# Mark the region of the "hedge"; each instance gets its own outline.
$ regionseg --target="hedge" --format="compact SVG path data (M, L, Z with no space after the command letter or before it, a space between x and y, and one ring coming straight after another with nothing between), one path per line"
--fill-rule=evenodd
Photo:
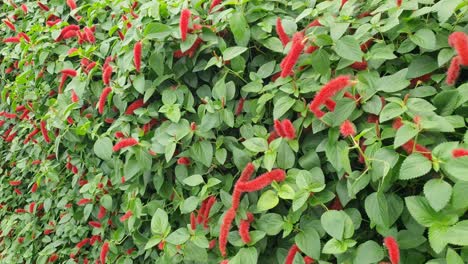
M321 0L224 0L165 1L159 0L60 0L21 1L7 0L0 7L0 92L1 165L0 196L0 263L319 263L401 263L460 264L468 260L468 88L464 66L468 66L468 2L464 0Z

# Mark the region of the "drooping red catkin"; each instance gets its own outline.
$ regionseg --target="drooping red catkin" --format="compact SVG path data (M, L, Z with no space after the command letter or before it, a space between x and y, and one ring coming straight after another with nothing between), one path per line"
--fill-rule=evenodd
M208 198L204 200L203 200L199 210L198 213L198 215L196 221L197 223L201 223L203 222L206 209L207 204L208 202Z
M189 9L185 8L184 8L181 13L180 18L180 22L179 24L181 37L182 41L185 41L187 37L189 20L190 20L191 12Z
M95 43L96 41L93 30L91 28L87 27L85 27L84 30L84 37L86 37L87 41L91 43Z
M48 131L46 127L46 123L43 119L40 123L41 132L45 141L48 143L50 143L50 139L48 133Z
M128 210L122 217L119 218L120 222L123 222L127 220L133 215L132 211Z
M35 208L36 203L34 202L32 202L29 206L29 213L33 213Z
M67 0L67 2L66 0L67 4L71 10L73 10L77 8L77 6L74 0Z
M190 220L191 229L194 230L196 229L196 225L197 221L196 220L195 214L196 213L192 212L191 211Z
M458 55L460 62L460 64L464 66L468 66L468 36L463 32L455 32L450 35L449 36L448 41L449 45L455 49Z
M28 13L28 9L26 5L24 4L22 4L21 7L22 11L26 14Z
M20 38L18 37L10 37L3 39L3 42L6 43L18 43L20 42Z
M212 0L212 1L209 8L209 13L211 13L214 8L222 2L222 0Z
M330 111L334 111L335 107L336 107L336 103L335 101L331 99L327 99L324 103L325 107Z
M465 156L468 156L468 149L459 148L452 150L452 157L457 158Z
M296 253L298 253L300 251L297 245L295 244L293 244L289 250L284 263L287 264L292 264L294 260Z
M384 238L384 243L387 248L389 255L390 260L392 264L398 264L400 260L400 256L399 247L394 237L389 236Z
M251 238L249 232L250 224L254 221L254 217L252 213L248 212L247 215L247 219L245 219L241 220L239 227L239 234L244 243L247 244L251 242Z
M105 217L106 213L106 209L102 206L100 206L98 214L98 216L97 216L99 220Z
M75 77L77 76L77 71L73 69L71 69L67 68L69 69L64 69L60 72L63 74L68 76Z
M237 116L241 114L242 113L245 100L245 98L240 98L238 104L236 108L235 115Z
M58 258L58 255L55 253L54 253L48 258L48 262L51 263L55 262Z
M402 4L402 0L396 0L396 3L399 8Z
M80 199L77 203L77 205L84 205L92 202L92 199L84 198Z
M368 66L368 65L367 61L363 60L360 62L355 62L349 66L352 68L359 71L366 70Z
M304 49L303 39L304 37L303 33L299 32L296 32L293 37L291 49L287 58L282 66L281 77L284 78L292 74L293 69L301 53Z
M191 161L190 160L188 157L182 157L177 160L177 164L181 165L185 165L186 166L190 165Z
M109 249L109 244L108 242L104 242L101 249L100 256L100 260L101 264L105 264L106 263L106 259Z
M277 134L281 137L285 137L286 134L284 130L283 131L283 127L281 121L277 120L274 120L274 128Z
M38 187L37 183L35 183L32 185L31 192L31 193L35 193L36 192Z
M284 27L283 29L281 18L278 17L276 21L276 32L280 40L284 47L285 46L289 43L290 39L289 37L284 30Z
M101 114L103 114L106 101L108 96L112 90L112 88L110 87L106 87L102 92L99 99L98 106L98 112Z
M49 11L50 10L49 7L44 4L40 2L37 2L38 6L43 10L45 11Z
M78 248L81 248L85 246L85 245L89 243L90 239L88 238L86 238L76 244L77 249Z
M113 71L112 66L108 65L106 65L108 66L103 69L102 78L103 82L105 85L109 85L110 83L112 72Z
M79 98L74 89L71 91L71 98L72 102L77 103L79 100Z
M265 173L254 179L249 181L236 183L236 187L242 192L250 192L257 191L264 188L270 184L274 181L280 182L285 180L286 174L283 169L276 169L269 172Z
M305 264L311 264L315 263L315 260L312 258L308 256L305 256L303 259Z
M137 139L133 138L126 138L121 140L116 144L113 147L113 151L116 152L123 148L130 147L138 144L139 143Z
M88 224L92 227L97 228L101 228L102 226L100 222L96 221L89 221Z
M134 113L134 111L144 106L145 104L143 99L139 99L135 101L128 106L125 112L125 115L130 115Z
M448 85L454 85L456 82L459 76L460 70L460 58L461 57L457 56L452 59L449 67L447 71L447 75L446 82Z
M20 180L16 180L12 181L9 181L10 186L18 186L23 182Z
M142 49L142 45L141 41L139 41L135 44L134 48L133 53L134 51L134 61L135 67L137 72L140 72L141 64Z
M343 137L353 136L356 134L356 130L354 124L350 121L349 120L345 120L340 126L340 133L341 133Z
M216 197L212 196L210 197L209 197L207 202L203 217L203 224L205 228L208 228L209 215L212 207L215 203L216 201Z
M16 31L16 29L13 23L11 23L8 19L4 19L1 21L3 21L5 25L13 31Z
M293 125L289 119L284 119L281 123L283 129L284 135L284 137L290 139L294 139L296 135L295 129Z
M314 114L318 118L322 117L325 113L320 110L320 106L325 103L325 101L333 96L338 92L351 84L350 77L348 76L340 76L334 79L333 79L323 86L320 90L315 96L309 106L310 109Z
M222 256L226 256L226 249L228 234L231 227L231 225L236 215L236 211L232 206L225 214L220 228L219 241L219 249L221 253Z

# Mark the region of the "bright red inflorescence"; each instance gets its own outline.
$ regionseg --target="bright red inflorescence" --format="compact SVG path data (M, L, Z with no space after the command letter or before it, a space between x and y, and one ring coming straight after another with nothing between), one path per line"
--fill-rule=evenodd
M99 220L105 217L106 213L106 209L102 206L100 206L98 214L98 216L97 216Z
M293 69L301 53L304 49L304 44L303 42L304 36L302 32L296 32L293 37L291 49L289 53L284 59L280 66L281 66L282 71L281 72L281 77L284 78L292 74Z
M194 230L196 229L197 222L196 220L195 213L193 212L191 212L190 217L190 221L191 229Z
M222 2L222 0L212 0L212 1L209 8L209 13L211 13L214 8Z
M320 91L316 94L309 107L316 117L321 118L325 113L320 110L320 106L337 93L348 86L352 84L349 76L340 76L330 81L320 89Z
M88 224L92 227L97 228L101 228L102 226L100 222L96 221L89 221Z
M67 0L67 2L66 0L67 4L71 10L73 10L77 8L77 6L74 0Z
M244 243L246 243L247 244L251 242L251 238L249 232L250 224L254 221L254 217L252 213L248 212L247 215L247 219L245 219L241 220L239 227L239 234Z
M140 72L141 64L142 49L142 45L141 41L140 41L136 43L134 47L134 61L135 67L137 72Z
M396 0L396 3L399 8L402 4L402 0Z
M179 24L181 37L182 41L185 41L187 37L189 20L190 20L191 12L190 10L185 8L186 9L183 9L180 16L180 20Z
M285 260L285 264L293 264L296 253L301 252L296 244L293 244L289 250Z
M127 211L122 217L121 216L119 220L121 221L119 222L123 222L127 220L133 215L132 211L128 210L130 211Z
M283 121L275 120L274 121L274 127L277 134L278 135L281 137L290 139L294 139L296 135L295 129L290 120L288 119L284 119Z
M40 123L41 132L45 141L48 143L50 143L50 139L48 133L48 131L46 127L46 123L43 119Z
M116 152L123 148L130 147L138 144L139 143L137 139L133 138L128 138L120 140L117 144L113 146L113 151Z
M340 126L340 133L341 133L343 137L353 136L356 134L356 130L354 124L350 121L349 120L345 120Z
M350 67L358 71L366 70L368 66L368 65L367 61L363 60L360 62L354 62L354 63L350 65Z
M104 244L102 246L100 254L100 260L101 264L105 264L106 263L106 259L109 249L109 244L108 242L104 242Z
M236 210L232 207L225 213L220 230L219 239L219 249L221 253L222 256L226 256L226 247L228 234L231 227L231 225L236 215Z
M449 45L455 49L458 55L460 62L460 64L464 66L468 66L468 35L467 35L463 32L454 32L449 36L448 41Z
M461 57L457 56L453 58L452 59L450 65L447 71L447 75L446 82L448 85L454 85L456 82L459 76L460 72L460 58Z
M465 157L463 156L468 156L468 149L459 148L452 150L452 155L454 158Z
M276 169L269 172L265 173L252 180L243 182L240 182L236 183L236 186L240 192L250 192L257 191L264 188L270 184L274 181L280 182L285 180L286 174L283 169Z
M388 250L390 260L392 264L398 264L400 260L400 254L399 247L394 237L389 236L384 238L384 243Z
M98 111L101 115L104 111L105 104L108 96L112 90L112 88L110 87L106 87L102 92L99 99L98 106Z
M238 105L237 105L235 113L236 116L240 115L242 113L245 100L245 98L240 98L242 99L239 99Z
M144 106L145 104L143 99L139 99L135 101L128 106L125 112L125 115L131 115L135 112L134 111Z
M177 160L177 164L181 165L185 165L186 166L190 165L191 161L190 160L188 157L182 157Z
M303 259L305 264L311 264L315 263L315 260L312 258L308 256L305 256Z
M106 66L108 67L104 67L103 70L102 78L103 82L105 85L109 85L110 83L112 72L113 71L112 66L108 65Z
M290 39L288 35L286 33L282 25L281 18L278 17L276 21L276 32L280 40L283 45L284 46L285 46L289 43Z
M79 98L74 89L73 91L72 89L71 94L71 98L72 102L77 103L79 100Z

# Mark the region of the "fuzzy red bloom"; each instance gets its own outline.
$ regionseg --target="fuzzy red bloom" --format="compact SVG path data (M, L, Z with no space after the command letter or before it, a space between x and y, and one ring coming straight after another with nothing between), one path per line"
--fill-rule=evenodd
M323 86L320 90L315 96L310 105L310 109L314 114L318 118L322 117L325 113L320 110L320 106L325 103L327 99L329 99L341 90L345 88L351 84L350 77L348 76L340 76L334 79L333 79Z
M296 253L301 252L296 244L293 244L289 250L285 260L285 264L291 264L295 261L294 260Z
M468 149L458 148L459 149L454 149L452 152L452 157L457 158L465 156L468 156Z
M190 221L191 229L193 230L197 229L196 228L197 221L196 220L195 213L193 212L192 211L190 217Z
M396 0L396 3L399 8L402 4L402 0Z
M13 23L11 23L8 19L4 19L1 21L3 21L5 25L13 31L16 31L16 29Z
M273 140L277 139L279 135L278 135L276 131L272 131L271 133L270 131L269 137L267 139L268 144L270 144Z
M390 259L392 264L398 264L400 260L400 256L399 247L394 237L389 236L384 238L384 243L388 250L389 256Z
M448 85L454 85L456 82L459 76L460 72L460 58L461 57L457 56L452 59L449 67L447 71L447 75L446 82Z
M84 205L92 202L92 199L84 198L80 199L77 203L77 205Z
M278 17L276 21L276 32L280 40L284 47L285 46L289 43L290 39L289 37L284 30L283 26L282 25L281 18Z
M368 63L364 60L360 62L354 62L350 67L354 69L359 71L366 70L368 66Z
M58 258L58 255L55 253L54 253L48 258L48 262L51 263L55 262Z
M27 42L29 43L30 41L30 39L28 35L23 32L19 32L21 33L18 33L18 37L21 38L22 38Z
M86 73L90 73L88 72L90 71L95 67L97 63L95 62L91 62L90 64L86 66L85 71Z
M190 160L188 157L182 157L177 160L177 164L181 165L185 165L186 166L190 165L191 161Z
M71 98L72 102L77 103L79 100L79 98L74 89L73 91L72 89L71 94Z
M44 235L48 235L54 232L54 230L52 229L48 229L44 230L43 234L44 232Z
M18 186L23 182L20 180L17 180L13 181L9 181L10 186Z
M22 193L19 189L15 188L14 191L16 193L19 195L22 195Z
M226 256L226 249L228 234L232 223L235 218L236 214L236 210L232 206L225 214L220 228L219 239L219 249L221 253L222 256Z
M77 71L73 69L64 69L60 72L63 74L69 76L76 77L77 75Z
M108 242L104 242L104 244L102 246L100 254L100 260L101 264L105 264L106 263L106 259L109 249L109 244Z
M250 192L257 191L264 188L270 184L274 181L280 182L285 180L286 176L286 173L281 169L276 169L269 172L265 173L254 179L247 182L240 182L236 183L236 187L238 187L239 191L246 192Z
M73 10L77 8L77 6L74 0L67 0L67 2L66 0L67 4L71 10Z
M141 41L140 41L135 44L133 52L134 52L134 61L135 67L137 72L140 72L141 64L142 49L142 45Z
M139 99L135 101L128 106L125 112L125 115L130 115L134 113L134 111L144 106L145 104L143 100L144 99Z
M310 54L314 52L318 49L320 48L317 46L312 45L308 47L307 47L304 52L308 54Z
M249 232L250 224L254 221L254 217L252 213L248 212L247 215L248 218L246 219L241 220L239 227L239 234L244 243L247 244L251 242L251 238Z
M110 87L106 87L102 92L99 99L98 106L98 112L101 114L103 114L106 101L108 96L112 90L112 88Z
M284 137L290 139L294 139L296 135L295 129L293 125L289 119L284 119L281 123L282 128L284 133Z
M183 9L180 16L180 20L179 24L181 37L182 41L185 41L187 37L188 27L189 22L191 14L191 12L190 10L185 8L186 9Z
M324 103L325 107L330 111L334 111L336 106L336 102L335 101L331 99L327 99Z
M351 121L347 120L345 120L340 126L340 133L341 133L343 137L353 136L356 134L356 130L353 123Z
M125 137L124 133L120 131L118 131L115 133L115 137L117 138L121 138Z
M94 33L91 28L87 27L85 27L84 30L84 35L89 42L91 43L95 43L96 39L95 38Z
M98 216L97 216L99 220L105 217L106 213L106 209L102 206L100 206Z
M31 192L34 193L36 192L38 187L37 183L35 183L32 185Z
M408 154L412 154L413 152L417 152L421 154L427 158L427 159L432 160L432 155L430 150L423 146L419 144L416 144L414 140L410 140L401 146Z
M102 78L103 82L105 85L109 85L110 83L112 72L113 71L112 66L108 65L106 65L108 66L103 69Z
M284 78L292 74L293 69L301 53L304 49L303 38L304 38L303 33L299 32L296 32L293 37L291 49L287 58L282 66L281 77Z
M26 14L28 13L28 9L26 5L24 4L22 4L21 7L22 11Z
M45 141L48 143L50 143L50 139L48 133L48 131L46 127L46 123L43 119L40 123L41 132Z
M204 211L203 219L203 224L205 228L208 228L209 215L212 207L215 203L216 201L216 197L212 196L208 198L206 203L206 207Z
M237 116L241 114L242 113L245 100L245 98L240 98L238 104L236 108L235 115Z
M318 21L320 20L317 19L313 20L311 23L310 22L306 28L314 27L318 26L322 26L322 24Z
M32 202L29 206L29 213L33 213L35 208L36 203L34 202Z
M367 52L370 47L374 44L374 40L373 39L369 39L369 40L360 45L361 51L366 52Z
M119 222L123 222L127 220L133 215L132 211L128 210L123 216L121 216L119 220L121 221Z
M312 258L308 256L305 256L303 259L305 264L311 264L315 263L315 260Z
M34 165L38 165L42 163L42 161L40 160L35 160L30 164Z
M113 146L113 151L116 152L123 148L130 147L138 144L139 143L137 139L133 138L128 138L120 140L117 144Z
M460 64L464 66L468 66L468 37L465 33L461 32L454 32L449 36L448 41L449 45L455 49L458 55L460 62Z
M86 238L84 239L78 243L76 245L77 248L81 248L85 246L85 245L89 243L90 239L88 238Z
M45 11L49 11L50 10L49 7L44 4L40 2L37 2L38 6L43 10Z
M274 127L277 134L281 137L285 137L286 134L284 130L283 131L283 127L281 121L277 120L274 120Z
M10 37L3 39L3 42L6 43L18 43L20 42L20 38L18 37Z
M212 0L212 1L209 8L209 13L211 13L214 8L222 2L222 0Z
M429 73L412 79L410 81L410 86L413 87L414 87L419 84L422 83L429 81L431 79L432 73Z

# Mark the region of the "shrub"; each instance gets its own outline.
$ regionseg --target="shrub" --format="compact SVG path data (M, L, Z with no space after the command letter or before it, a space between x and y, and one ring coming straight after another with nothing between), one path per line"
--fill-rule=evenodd
M468 62L467 7L464 0L282 1L154 1L146 0L66 1L46 0L25 2L9 0L0 7L2 40L0 47L1 130L0 253L1 263L91 263L379 263L461 263L468 258L468 136L465 123L468 117L468 88L463 71Z

